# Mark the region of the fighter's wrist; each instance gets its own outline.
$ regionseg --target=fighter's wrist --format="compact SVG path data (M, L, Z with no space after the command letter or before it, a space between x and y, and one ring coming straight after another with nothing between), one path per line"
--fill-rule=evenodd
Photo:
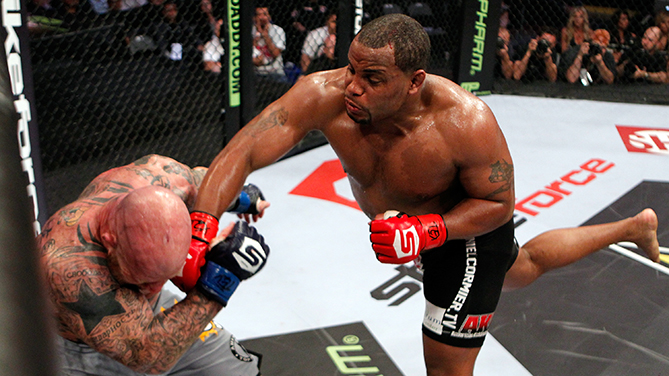
M216 217L208 213L201 211L194 211L190 214L192 229L192 234L193 238L209 244L216 235L218 231L218 226L219 222Z
M448 239L448 231L444 221L442 215L438 214L428 214L416 216L421 223L425 237L425 245L424 249L429 249L442 246Z
M247 193L241 192L239 196L235 200L228 208L226 211L236 213L243 213L247 211L250 207L251 203L250 198Z
M240 283L241 281L236 275L224 267L208 260L203 269L202 275L197 284L198 290L210 299L218 302L224 307L226 306L230 298Z

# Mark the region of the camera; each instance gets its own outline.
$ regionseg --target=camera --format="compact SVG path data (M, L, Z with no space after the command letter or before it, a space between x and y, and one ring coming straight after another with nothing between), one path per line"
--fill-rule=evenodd
M588 41L590 44L589 51L587 57L590 58L602 53L603 51L601 46L597 43L592 41Z
M537 46L535 50L535 52L538 56L542 56L547 52L550 47L550 42L546 39L542 39L538 41Z
M624 54L620 59L621 62L625 64L624 67L622 77L629 79L633 79L633 77L636 72L638 66L643 68L645 64L650 58L649 54L645 49L641 48L631 48L626 50Z
M498 36L497 39L497 48L498 50L502 50L505 46L506 43L502 37Z

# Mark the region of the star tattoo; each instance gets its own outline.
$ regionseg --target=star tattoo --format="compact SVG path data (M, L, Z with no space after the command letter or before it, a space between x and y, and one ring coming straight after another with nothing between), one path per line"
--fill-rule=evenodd
M87 335L91 333L94 328L106 317L124 313L126 312L122 305L115 299L115 291L111 290L100 295L96 294L88 285L85 281L82 281L77 302L64 302L63 305L78 314L82 320Z

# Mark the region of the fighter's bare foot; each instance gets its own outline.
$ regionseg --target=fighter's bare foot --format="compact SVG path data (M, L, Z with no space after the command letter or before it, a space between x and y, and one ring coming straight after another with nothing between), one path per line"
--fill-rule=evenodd
M659 244L657 238L657 233L658 221L656 213L652 209L648 208L642 211L632 218L634 224L636 229L632 231L632 235L630 239L633 242L641 249L645 252L649 259L655 262L659 262Z

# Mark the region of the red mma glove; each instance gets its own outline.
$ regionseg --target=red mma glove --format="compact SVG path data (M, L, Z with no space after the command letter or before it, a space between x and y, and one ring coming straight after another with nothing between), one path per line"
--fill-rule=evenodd
M396 216L385 219L374 220L370 222L370 239L378 260L383 263L402 264L413 260L418 257L422 250L439 247L445 243L448 237L448 233L441 215L432 214L412 216L402 213Z
M191 213L192 231L192 238L190 247L185 264L180 275L170 280L182 291L187 292L194 288L200 276L200 268L206 263L205 256L209 249L209 245L212 239L217 235L219 222L217 218L207 213L197 211Z

